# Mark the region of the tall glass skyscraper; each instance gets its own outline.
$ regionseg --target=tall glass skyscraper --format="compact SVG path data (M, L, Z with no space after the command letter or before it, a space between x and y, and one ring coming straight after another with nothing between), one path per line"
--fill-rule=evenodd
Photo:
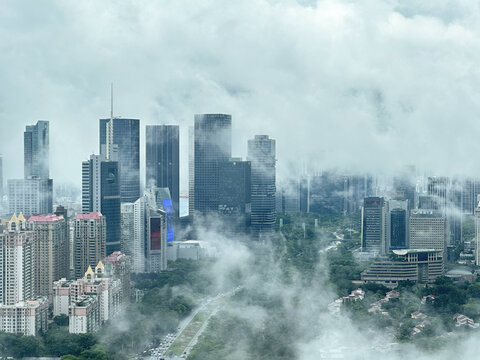
M200 213L218 212L218 164L229 160L231 156L231 115L223 114L196 114L194 124L194 211Z
M24 134L24 175L25 179L33 177L44 179L49 179L49 121L38 121L36 125L27 125Z
M139 134L139 130L140 120L136 119L117 118L113 118L113 144L115 148L110 160L118 161L119 168L120 192L122 202L135 202L140 196L140 154L139 145L140 141ZM106 156L107 149L106 144L106 126L110 119L100 119L100 154Z
M255 138L248 141L248 155L247 160L251 161L251 233L254 238L262 238L273 234L275 228L276 218L276 170L275 172L276 162L275 156L276 150L276 145L275 140L269 138L268 135L256 135Z
M168 188L170 191L175 217L179 216L179 125L158 125L156 126L146 126L146 187L151 187Z
M119 168L118 161L107 161L103 159L103 156L91 155L90 160L86 161L82 163L82 213L95 212L100 212L106 219L106 250L108 254L114 251L121 250L121 210Z

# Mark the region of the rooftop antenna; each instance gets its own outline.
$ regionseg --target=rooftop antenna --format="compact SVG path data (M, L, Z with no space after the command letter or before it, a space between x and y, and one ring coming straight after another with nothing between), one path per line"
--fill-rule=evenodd
M111 107L110 120L106 125L106 160L110 160L111 159L111 155L113 144L113 81L111 84Z

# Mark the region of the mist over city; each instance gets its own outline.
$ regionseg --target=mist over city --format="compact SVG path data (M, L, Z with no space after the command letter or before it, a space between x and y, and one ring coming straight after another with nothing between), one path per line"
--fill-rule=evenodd
M477 358L480 328L480 170L476 154L480 152L478 112L480 108L480 5L467 1L250 0L229 3L217 1L92 1L70 2L0 1L0 239L0 359L208 359L424 359Z

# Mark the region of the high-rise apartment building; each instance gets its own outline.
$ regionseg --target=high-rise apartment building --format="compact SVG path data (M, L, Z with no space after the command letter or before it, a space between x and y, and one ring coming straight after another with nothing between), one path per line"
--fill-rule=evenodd
M441 210L412 210L410 214L409 225L410 230L409 233L409 247L412 249L431 249L440 250L445 252L446 248L447 234L446 218Z
M7 183L8 191L8 205L10 213L18 213L22 212L25 216L40 214L45 214L52 213L53 209L52 199L53 197L53 183L52 179L40 178L32 178L28 179L9 179Z
M104 258L106 253L106 236L107 228L106 217L97 212L92 212L85 214L76 214L74 221L74 254L75 276L77 278L81 278L85 273L89 266L96 266L100 260Z
M139 130L140 120L136 119L116 118L112 118L113 124L107 125L112 119L100 119L100 154L105 156L107 160L118 161L118 173L120 184L120 188L121 202L135 202L140 196L140 152L139 148L140 140L140 132ZM107 139L112 142L107 147ZM115 151L108 149L115 146Z
M146 187L152 187L168 188L170 191L175 217L178 218L179 214L179 125L157 125L155 126L146 126Z
M121 250L121 197L120 192L121 184L117 161L104 160L102 155L91 155L89 160L82 163L82 212L99 212L106 217L107 232L106 235L106 252L112 252Z
M388 221L387 217L388 211L388 203L381 197L368 197L364 199L364 204L362 210L361 237L362 241L362 251L385 254L388 246Z
M275 140L269 138L268 135L255 135L255 138L248 141L248 155L247 160L251 161L251 231L252 237L256 239L270 236L274 233L276 218L276 175Z
M195 115L194 135L195 139L194 148L194 208L195 214L198 212L204 214L211 212L217 212L218 208L218 164L229 160L231 156L231 115L221 114L203 114L201 115Z
M38 121L36 125L32 125L26 126L26 129L24 133L24 175L25 179L34 178L49 179L49 121Z
M38 215L29 217L27 223L27 227L33 231L35 243L36 269L36 281L37 295L47 297L52 300L53 293L52 286L54 281L69 275L69 248L68 225L63 216L59 216L52 214L46 215Z
M14 214L7 225L7 229L2 233L0 233L0 303L3 305L14 305L22 301L35 299L36 295L36 273L37 269L36 264L37 259L35 241L33 232L26 230L26 222L21 213L18 217Z

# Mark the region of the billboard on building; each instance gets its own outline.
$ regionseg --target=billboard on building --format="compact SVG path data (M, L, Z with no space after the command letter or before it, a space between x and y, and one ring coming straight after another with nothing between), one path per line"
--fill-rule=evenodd
M150 250L161 250L161 222L161 218L150 218Z
M164 210L167 214L167 242L170 242L174 240L174 232L173 219L174 211L172 201L171 199L164 199L162 202Z

